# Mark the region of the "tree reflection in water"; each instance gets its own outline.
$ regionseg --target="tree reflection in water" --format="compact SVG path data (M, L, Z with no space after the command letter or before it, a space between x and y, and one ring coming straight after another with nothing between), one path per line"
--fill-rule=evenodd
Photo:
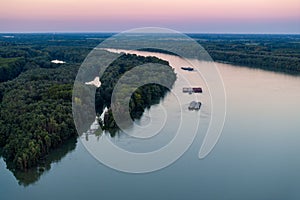
M37 167L31 168L26 171L23 171L17 170L13 167L11 163L7 163L7 168L11 171L18 182L18 184L23 186L26 187L39 181L40 177L51 169L51 164L60 162L66 155L74 150L75 150L77 142L77 138L71 138L71 139L67 141L58 148L54 150L47 156L43 159ZM0 155L1 157L1 153L0 151Z

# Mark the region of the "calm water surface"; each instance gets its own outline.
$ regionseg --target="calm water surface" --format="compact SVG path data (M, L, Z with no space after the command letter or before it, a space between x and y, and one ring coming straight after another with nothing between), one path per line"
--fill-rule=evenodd
M187 152L177 161L172 165L166 168L152 173L142 174L129 174L116 171L109 168L96 161L87 151L81 142L78 142L75 149L70 149L66 155L61 156L61 160L51 164L51 169L47 170L36 182L27 186L20 185L12 173L6 169L6 165L1 158L0 163L0 200L19 199L145 199L250 199L264 200L268 199L277 200L287 199L296 200L300 198L300 77L292 76L222 64L217 64L223 78L227 95L227 115L225 125L220 140L209 156L202 160L198 160L198 154L210 116L210 107L207 101L209 93L198 96L205 103L198 114L191 114L200 117L200 129L196 139ZM175 126L171 122L167 122L162 134L153 137L147 144L142 144L135 140L123 134L111 139L113 142L126 149L139 152L153 150L165 145L174 135ZM163 115L162 108L174 106L174 110L171 109L175 116L180 114L174 105L178 103L175 96L170 93L160 104L151 107L137 123L147 124L149 119L159 112L158 120ZM153 53L147 53L147 55L154 55L169 60L171 65L181 65L181 60L173 56ZM90 140L97 139L91 135ZM175 88L181 84L176 82Z

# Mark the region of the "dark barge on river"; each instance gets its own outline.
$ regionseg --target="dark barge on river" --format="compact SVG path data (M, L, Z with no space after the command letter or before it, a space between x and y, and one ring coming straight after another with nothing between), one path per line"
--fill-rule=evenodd
M191 71L193 71L195 69L191 67L181 67L182 70Z
M183 91L182 89L183 93L188 93L190 94L195 93L202 93L202 88L200 87L190 87L192 88L185 87L184 89L183 87Z

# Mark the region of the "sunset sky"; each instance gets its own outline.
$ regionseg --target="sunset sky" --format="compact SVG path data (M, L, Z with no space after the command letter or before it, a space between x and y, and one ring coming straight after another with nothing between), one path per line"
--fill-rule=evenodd
M99 32L103 31L108 32L122 31L134 28L151 26L169 28L184 32L223 33L300 33L300 0L148 0L150 1L142 0L1 0L0 5L0 32Z

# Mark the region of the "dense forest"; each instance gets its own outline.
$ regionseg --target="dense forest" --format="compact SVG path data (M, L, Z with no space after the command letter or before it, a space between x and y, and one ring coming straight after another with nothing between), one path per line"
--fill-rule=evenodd
M0 145L2 155L8 166L16 175L20 174L14 169L23 171L45 162L53 150L59 147L67 141L77 137L72 115L72 93L73 83L77 73L79 66L91 49L74 37L70 40L65 40L69 37L64 37L65 41L58 42L57 40L53 41L49 35L32 35L24 34L11 39L1 38L0 43ZM61 64L50 63L55 59L61 59L67 63Z
M8 167L18 174L14 169L23 171L44 163L46 158L56 149L72 138L77 137L72 114L72 89L77 72L81 63L92 48L89 45L89 40L83 41L75 36L69 41L62 41L59 46L49 38L40 35L36 36L41 40L36 40L35 36L29 37L20 41L12 39L11 43L5 42L5 45L0 48L1 64L1 70L0 97L0 146L2 155L6 162ZM97 109L101 110L105 106L110 106L110 98L113 87L117 80L127 71L136 66L146 63L157 63L168 66L168 63L154 57L144 57L133 55L124 55L114 61L104 74L102 79L103 85L99 91L102 95L96 95ZM131 106L131 113L133 118L137 118L141 116L145 108L158 101L169 90L159 85L151 84L138 89L132 97ZM104 121L104 128L113 128L113 118ZM67 62L63 64L51 63L55 58ZM171 84L174 82L176 77L171 69L172 78L168 79Z
M213 61L235 65L272 71L296 75L300 74L300 35L268 35L226 34L189 34L189 36L199 43L208 53ZM139 50L146 51L164 53L174 55L172 48L176 49L178 47L170 45L170 51L158 49L145 48ZM191 55L192 59L194 55L188 45L183 45L184 49L182 51L186 52L186 55Z
M168 62L154 57L144 57L135 55L127 54L123 54L108 67L104 73L100 80L102 84L100 88L96 91L96 109L98 114L101 114L104 107L108 107L109 109L105 114L104 121L100 122L102 129L107 130L113 131L119 128L118 127L113 117L111 109L111 99L113 90L118 81L124 74L132 69L137 66L142 66L142 68L129 76L126 77L129 83L124 83L124 90L130 90L132 86L129 84L137 80L142 83L139 77L146 81L145 79L150 79L151 76L158 80L163 80L165 83L165 87L161 85L153 83L144 85L145 86L140 87L133 93L129 102L129 111L132 119L137 119L141 117L145 109L150 107L152 105L158 103L161 98L167 93L174 83L176 79L176 75L171 67L170 67ZM160 64L166 66L162 68L155 72L153 70L149 71L145 65L147 63ZM118 113L123 113L122 107L120 105L118 108ZM123 99L127 97L122 97L119 99ZM123 93L118 95L124 95Z
M19 185L28 186L38 181L42 175L46 172L50 171L52 162L53 163L57 163L69 153L73 151L76 147L77 143L77 137L73 137L68 140L66 140L63 144L56 148L51 151L47 156L40 160L38 166L35 166L29 169L23 170L18 170L12 165L8 164L8 170L9 168L17 180Z
M294 75L300 75L300 35L248 35L244 34L240 35L226 35L207 35L205 40L198 35L190 35L195 39L206 49L214 61L228 63L236 65L266 70L286 73Z
M18 78L0 85L0 90L2 95L0 107L0 144L3 148L3 156L8 163L12 163L19 169L23 170L36 165L42 157L46 155L53 149L59 146L66 140L77 135L73 123L71 102L72 92L72 82L77 69L72 66L66 66L55 69L43 69L41 68L29 70L22 74Z
M77 136L73 122L71 102L73 83L80 65L90 51L102 41L113 34L88 33L86 34L0 34L0 151L9 168L25 170L36 165L67 141ZM215 61L287 73L295 75L300 75L300 35L252 35L208 34L189 34L193 38L204 47ZM167 66L169 64L152 57L147 58L130 55L124 55L115 61L107 71L101 80L103 84L96 94L97 112L99 113L106 106L110 107L110 100L112 89L116 79L111 77L120 77L133 66L149 62L160 63ZM166 93L167 89L158 85L150 84L136 90L130 101L131 118L139 118L145 109L157 101ZM109 111L103 126L107 128L115 127ZM65 64L50 63L55 59L65 61ZM170 76L171 84L175 76Z

